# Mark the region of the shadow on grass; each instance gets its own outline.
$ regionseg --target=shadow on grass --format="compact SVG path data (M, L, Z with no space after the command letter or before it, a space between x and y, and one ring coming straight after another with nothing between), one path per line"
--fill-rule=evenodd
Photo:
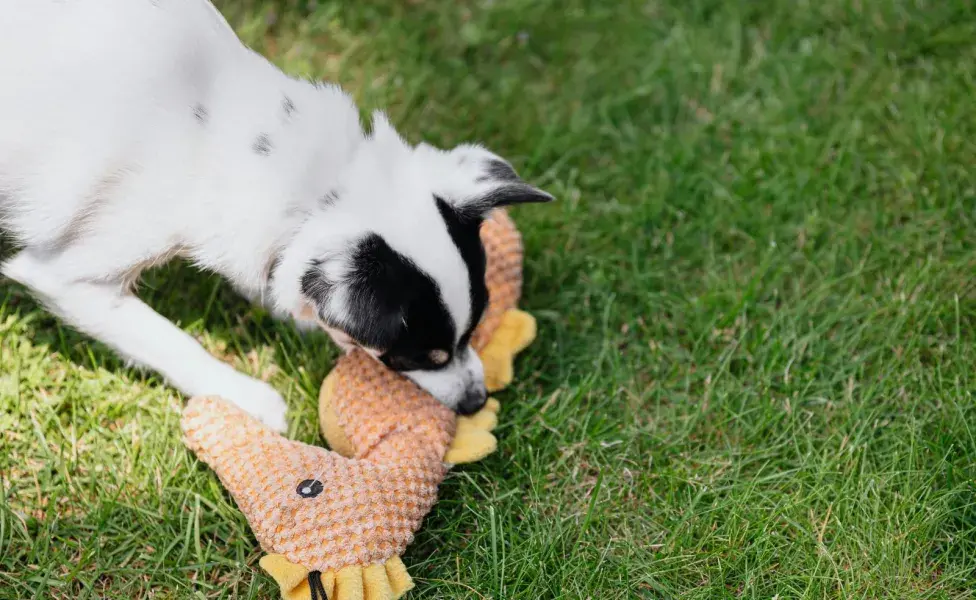
M270 368L275 374L271 381L285 394L280 383L293 382L313 399L317 394L320 383L334 364L338 352L323 333L314 332L302 334L289 322L278 321L240 296L218 276L201 272L186 264L177 261L144 274L137 294L152 308L202 342L212 354L255 376ZM81 367L93 370L102 369L151 384L162 384L162 378L152 372L131 367L115 351L86 334L72 328L49 312L26 288L8 279L0 279L0 316L29 321L30 340L36 346L43 346Z

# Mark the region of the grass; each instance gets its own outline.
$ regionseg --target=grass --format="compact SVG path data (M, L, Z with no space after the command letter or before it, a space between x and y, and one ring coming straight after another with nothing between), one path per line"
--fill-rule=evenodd
M483 462L454 472L405 560L418 582L417 598L869 598L928 599L971 598L976 582L976 377L976 235L976 110L976 7L963 0L630 1L539 0L267 3L244 1L220 5L245 40L291 73L340 81L368 108L385 107L410 140L446 145L478 139L513 160L523 175L557 195L559 203L516 210L527 244L526 306L540 319L540 339L519 360L516 386L504 393L499 452ZM1 283L0 296L0 598L273 598L277 587L255 565L260 553L245 522L214 476L179 443L178 416L182 399L153 377L127 369L105 349L58 324L14 284ZM301 337L246 305L214 278L177 265L148 277L145 292L155 306L244 370L267 377L288 397L295 438L318 443L313 398L336 353L321 337Z

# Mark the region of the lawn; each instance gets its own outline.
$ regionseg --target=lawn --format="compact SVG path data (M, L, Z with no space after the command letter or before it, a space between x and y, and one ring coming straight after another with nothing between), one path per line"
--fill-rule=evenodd
M511 159L523 175L559 197L555 204L515 209L527 245L525 305L539 319L540 338L518 361L516 385L503 393L498 453L453 473L405 560L418 584L413 598L689 598L971 598L976 584L976 183L976 7L966 0L629 1L536 0L225 3L220 5L246 42L291 73L341 82L367 108L385 107L409 140L446 146L476 139ZM212 473L179 443L180 395L52 319L16 284L0 283L0 598L275 598L278 587L256 566L260 551L243 518ZM315 421L315 394L337 353L322 336L303 337L242 302L218 279L177 264L147 276L141 294L239 368L268 378L290 402L293 438L321 444Z

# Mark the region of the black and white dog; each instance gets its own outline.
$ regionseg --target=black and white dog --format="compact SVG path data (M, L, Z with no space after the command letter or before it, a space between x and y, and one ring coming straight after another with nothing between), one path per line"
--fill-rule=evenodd
M130 290L143 270L178 256L224 276L242 293L303 326L322 327L344 348L361 347L460 412L471 413L485 402L482 366L467 342L486 305L485 256L477 233L484 214L496 206L552 200L550 195L522 182L508 163L479 146L465 145L449 151L406 144L382 114L374 114L370 133L363 132L357 107L340 88L292 79L243 45L208 0L0 0L0 227L20 250L0 266L1 273L25 285L66 322L104 342L132 361L155 370L187 395L222 395L277 429L285 428L285 402L270 385L243 375L208 354L195 340L142 303Z

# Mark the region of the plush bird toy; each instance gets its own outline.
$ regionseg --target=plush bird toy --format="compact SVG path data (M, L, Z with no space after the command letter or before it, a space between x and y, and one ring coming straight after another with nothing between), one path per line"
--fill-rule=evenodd
M452 464L476 461L495 450L496 441L491 432L497 421L498 402L492 399L475 416L458 417L409 380L393 372L364 353L356 351L343 357L324 383L320 397L320 425L332 451L285 439L226 401L211 397L194 398L187 404L182 420L185 443L214 470L242 510L266 555L259 563L279 583L284 600L393 600L414 586L400 557L436 500L437 488ZM521 293L522 240L507 214L499 209L484 222L480 233L486 248L489 307L471 342L483 359L489 391L497 391L512 381L512 358L535 338L535 319L515 308Z

